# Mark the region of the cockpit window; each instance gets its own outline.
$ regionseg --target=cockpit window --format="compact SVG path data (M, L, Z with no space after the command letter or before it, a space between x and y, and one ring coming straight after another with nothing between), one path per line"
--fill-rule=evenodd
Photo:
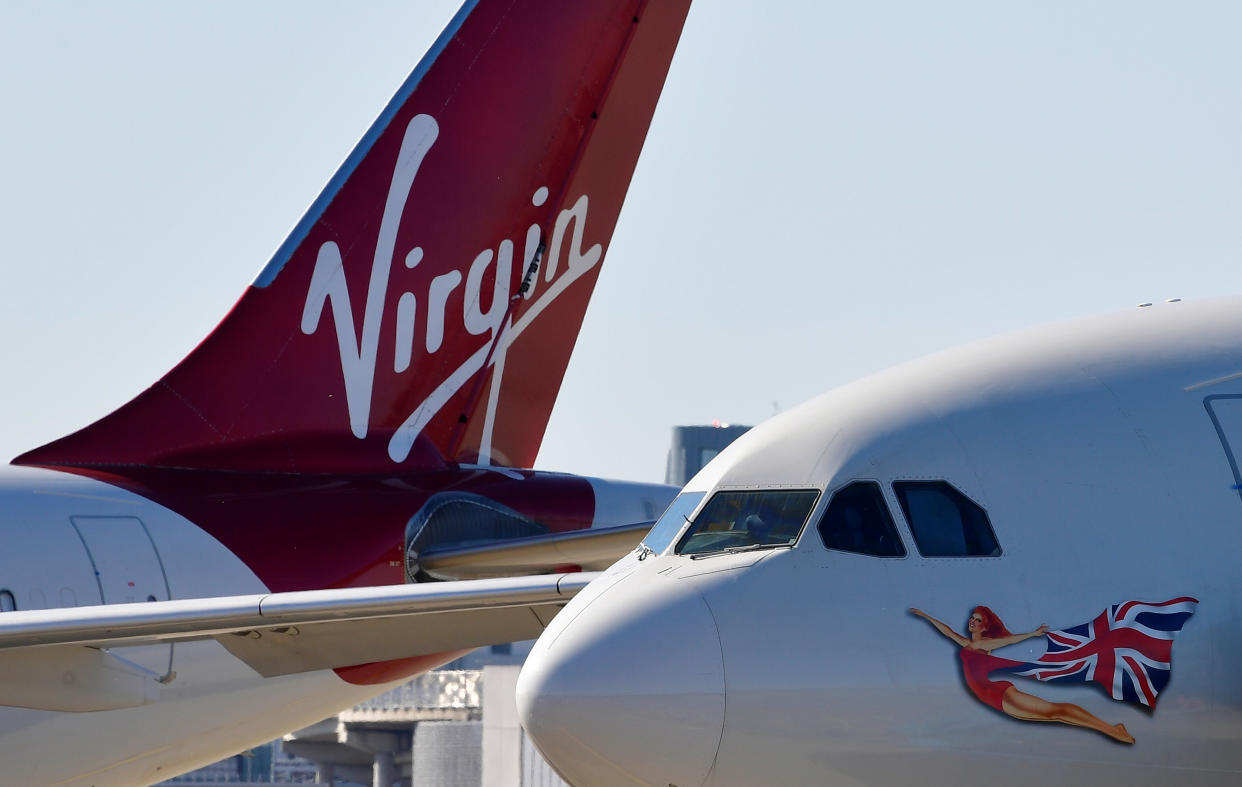
M688 521L691 514L705 495L705 492L687 492L679 495L674 499L642 541L642 545L658 555L665 550Z
M818 526L824 545L829 549L881 557L905 557L906 550L898 534L879 485L874 482L854 482L836 492Z
M764 490L760 491L718 491L700 511L676 548L676 554L683 555L787 546L795 543L819 494L818 490Z
M893 486L920 553L925 557L1000 556L1001 551L987 515L983 508L946 482L898 481Z

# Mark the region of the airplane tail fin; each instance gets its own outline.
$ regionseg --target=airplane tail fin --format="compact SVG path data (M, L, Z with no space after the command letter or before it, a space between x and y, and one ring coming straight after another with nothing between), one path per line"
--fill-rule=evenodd
M155 385L95 424L23 455L15 463L68 466L149 466L317 472L425 469L455 462L530 467L537 452L689 7L689 0L468 0L272 259L224 320L192 353Z

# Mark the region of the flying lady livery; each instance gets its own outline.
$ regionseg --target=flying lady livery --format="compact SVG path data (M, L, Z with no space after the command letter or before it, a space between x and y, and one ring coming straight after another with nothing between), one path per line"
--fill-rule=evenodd
M587 580L577 570L601 569L634 546L676 490L531 470L688 9L688 1L468 0L268 264L217 328L175 368L132 401L88 427L16 458L0 483L0 785L129 785L156 782L306 725L478 646L534 637Z
M1238 555L1242 549L1242 297L1173 302L987 340L906 364L828 392L749 430L692 478L639 546L576 596L538 639L517 680L518 710L527 731L560 774L573 784L744 787L755 784L956 785L984 780L1013 785L1225 785L1242 779L1242 698Z
M23 785L124 785L154 782L306 724L478 645L541 636L518 682L518 709L529 732L560 774L575 785L954 784L987 779L1012 784L1234 784L1242 774L1239 610L1242 495L1242 301L1175 304L994 340L907 365L831 392L754 428L703 469L645 532L674 490L530 471L688 10L688 0L469 0L229 316L183 362L125 406L85 429L18 457L0 482L0 782ZM1113 599L1170 599L1120 604L1107 620L1159 630L1145 614L1178 604L1176 669L1160 643L1142 652L1150 685L1131 687L1159 710L1051 681L1031 693L993 678L991 649L1039 664L1033 644L1055 634L1060 667L1107 680L1100 633L1047 629L1035 621L1091 620ZM914 605L972 613L964 628L939 621L957 656L906 611ZM981 597L1028 631L1004 634L976 604ZM1127 647L1112 648L1114 683L1132 667Z
M1182 597L1159 603L1132 601L1112 605L1089 623L1051 632L1045 624L1028 633L1012 634L989 607L979 606L972 609L967 628L969 636L958 635L948 625L913 607L909 612L928 621L939 633L959 646L964 680L971 693L986 705L1018 720L1059 722L1099 732L1122 743L1136 743L1124 724L1109 724L1075 703L1048 701L1019 689L1012 682L989 680L993 673L1002 672L1048 682L1097 682L1114 700L1134 702L1154 709L1158 693L1168 684L1171 673L1173 640L1197 607L1197 599ZM992 651L1042 636L1046 639L1046 652L1034 662L1021 662L992 655Z

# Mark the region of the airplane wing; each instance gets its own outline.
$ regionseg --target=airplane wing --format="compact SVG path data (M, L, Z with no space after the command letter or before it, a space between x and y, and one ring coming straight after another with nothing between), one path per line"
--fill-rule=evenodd
M159 676L107 650L134 645L214 639L265 677L440 653L532 638L539 634L559 609L597 574L577 573L373 587L336 589L0 613L0 705L69 711L92 711L148 704L158 698L161 683L172 683L176 675Z

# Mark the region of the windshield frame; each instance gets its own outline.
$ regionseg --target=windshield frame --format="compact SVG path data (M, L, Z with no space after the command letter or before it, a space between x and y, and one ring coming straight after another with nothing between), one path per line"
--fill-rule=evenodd
M680 535L673 554L684 556L746 552L762 549L792 548L798 543L822 497L822 490L811 487L717 488L697 511L689 527ZM728 527L717 527L727 523Z
M672 500L640 543L640 548L644 548L656 555L662 554L677 542L682 531L691 521L691 515L695 513L707 495L707 491L683 491Z

